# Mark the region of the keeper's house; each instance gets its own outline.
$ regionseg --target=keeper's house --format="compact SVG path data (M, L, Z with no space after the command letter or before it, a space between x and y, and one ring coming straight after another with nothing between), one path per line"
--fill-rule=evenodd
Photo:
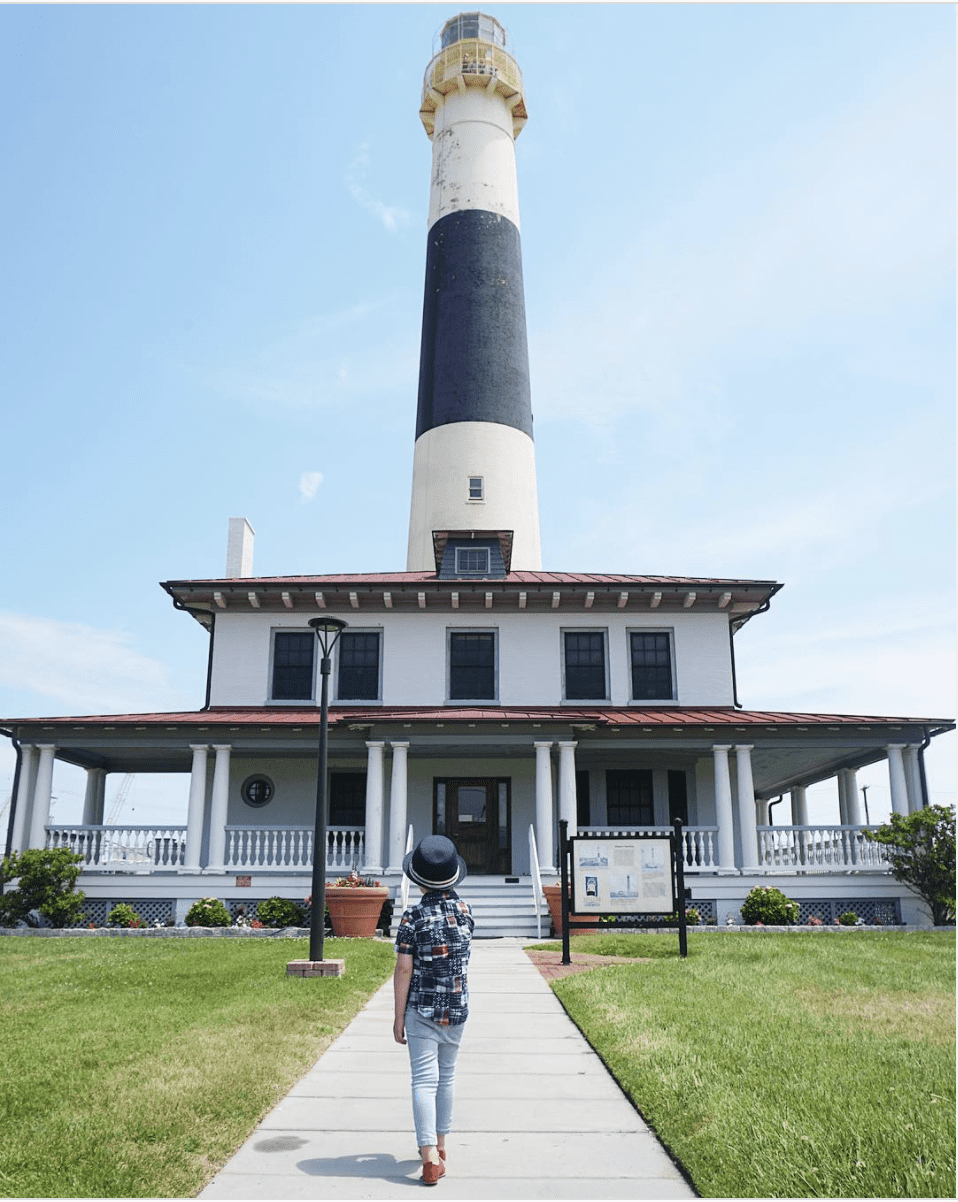
M463 894L475 904L480 934L535 934L535 882L555 879L558 818L567 818L571 832L653 830L683 819L686 881L699 911L723 924L755 884L773 882L802 904L802 921L851 909L867 921L926 921L915 898L889 875L879 846L866 840L856 771L887 759L893 809L902 815L927 804L922 751L952 721L876 716L759 712L741 707L735 687L735 646L747 622L765 612L780 585L771 581L542 571L520 251L514 140L527 119L521 75L498 21L468 12L447 21L425 79L420 115L433 146L422 346L407 571L262 579L252 574L253 532L246 519L231 519L225 576L164 583L173 604L209 630L207 699L197 711L4 721L19 755L11 827L13 847L68 847L81 853L91 919L100 920L116 901L129 901L147 918L181 920L194 899L216 894L234 909L276 894L303 900L310 887L319 715L317 644L308 619L330 614L348 622L335 647L330 687L328 866L334 871L358 867L397 887L408 842L433 831L453 837L470 868ZM103 825L106 773L189 773L187 825L156 827ZM50 825L51 790L58 760L86 767L89 779L81 826ZM837 777L839 806L833 824L809 825L805 799L808 786Z

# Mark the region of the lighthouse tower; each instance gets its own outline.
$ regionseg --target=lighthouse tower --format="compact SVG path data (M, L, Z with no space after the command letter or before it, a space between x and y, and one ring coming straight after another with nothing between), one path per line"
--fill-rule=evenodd
M453 17L441 30L441 48L426 70L420 116L433 145L418 404L407 571L438 569L446 551L471 541L479 558L462 560L477 570L541 569L541 555L521 255L515 140L527 117L518 64L506 50L506 32L494 18L474 11ZM490 558L483 558L482 547L492 549Z

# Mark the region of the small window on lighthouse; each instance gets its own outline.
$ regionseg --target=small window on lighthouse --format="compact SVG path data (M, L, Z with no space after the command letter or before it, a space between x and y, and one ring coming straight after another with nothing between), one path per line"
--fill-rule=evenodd
M468 482L468 499L471 501L484 501L483 477L478 476L470 476Z

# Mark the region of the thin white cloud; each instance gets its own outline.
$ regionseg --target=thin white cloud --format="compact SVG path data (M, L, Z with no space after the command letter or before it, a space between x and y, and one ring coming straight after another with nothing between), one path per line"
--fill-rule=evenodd
M364 143L358 147L356 153L346 169L344 178L351 197L362 208L374 216L388 231L393 231L410 221L408 212L396 206L388 205L371 194L367 188L365 181L370 165L368 145Z
M300 477L299 484L299 491L301 499L301 503L307 503L313 499L324 478L322 473L316 470L303 472Z
M166 666L134 649L132 636L124 631L104 629L9 612L0 612L0 685L18 692L29 692L61 709L81 713L105 713L155 711L170 701L172 692Z

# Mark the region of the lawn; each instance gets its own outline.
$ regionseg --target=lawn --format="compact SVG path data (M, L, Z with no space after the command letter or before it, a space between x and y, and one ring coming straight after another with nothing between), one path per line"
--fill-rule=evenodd
M604 967L554 982L555 992L635 1104L705 1197L955 1197L955 940L953 932L755 934L690 934L688 959L678 958L677 938L660 935L602 935L572 938L572 951L651 958L646 963Z
M0 1197L190 1197L200 1189L323 1051L391 972L395 958L389 943L370 940L326 940L326 956L347 961L343 978L309 979L285 977L285 962L308 957L307 940L277 939L11 938L0 940L0 1009L3 1037L3 1085L0 1096Z

